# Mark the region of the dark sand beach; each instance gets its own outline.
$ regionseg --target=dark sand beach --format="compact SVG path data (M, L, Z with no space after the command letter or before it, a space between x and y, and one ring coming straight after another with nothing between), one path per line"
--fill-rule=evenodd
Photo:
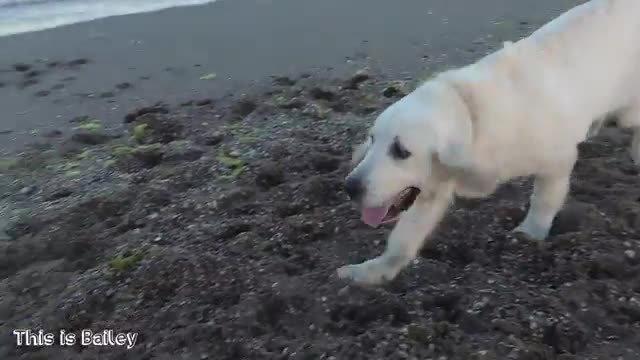
M412 89L418 81L442 69L471 62L507 40L515 40L577 2L488 0L471 6L467 1L297 0L252 1L224 0L210 5L111 18L51 30L0 38L0 137L4 154L0 159L0 359L360 359L517 360L638 359L640 355L640 264L638 171L627 155L629 134L608 126L597 137L581 145L570 198L555 222L549 241L537 244L509 232L523 218L531 185L528 179L506 183L489 199L457 202L415 262L392 283L378 288L357 287L336 279L335 268L372 257L382 251L389 228L371 229L362 224L342 189L353 143L360 141L375 115ZM137 333L134 347L82 345L79 339L82 330ZM54 333L51 346L16 346L15 328ZM60 331L78 335L77 344L59 345Z

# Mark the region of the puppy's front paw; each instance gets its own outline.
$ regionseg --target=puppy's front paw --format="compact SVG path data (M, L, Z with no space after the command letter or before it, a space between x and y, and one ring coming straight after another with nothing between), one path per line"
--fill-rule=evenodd
M393 279L397 272L382 261L377 258L376 259L372 259L359 264L355 264L344 266L338 269L337 272L339 278L355 282L356 283L364 285L380 285Z
M512 231L519 234L520 233L524 235L528 238L533 240L540 241L545 240L547 237L549 232L549 228L535 223L530 221L525 221Z

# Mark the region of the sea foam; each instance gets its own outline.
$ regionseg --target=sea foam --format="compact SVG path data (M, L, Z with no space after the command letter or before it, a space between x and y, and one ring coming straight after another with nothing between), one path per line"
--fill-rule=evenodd
M199 5L209 3L216 0L0 0L0 36L4 36L53 28L74 23L89 21L112 16L149 12L173 7Z

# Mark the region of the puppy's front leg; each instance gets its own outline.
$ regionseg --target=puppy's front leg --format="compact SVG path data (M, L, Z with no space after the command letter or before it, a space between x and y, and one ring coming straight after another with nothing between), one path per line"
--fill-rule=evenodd
M453 197L453 184L447 184L431 198L425 198L421 194L411 208L401 215L400 219L388 238L386 248L382 255L359 264L355 264L344 266L338 269L338 276L343 279L347 279L361 284L372 285L377 285L391 280L416 257L425 240L437 225L446 211Z
M556 215L563 205L569 189L570 178L569 174L565 175L543 176L537 176L534 181L534 189L530 199L530 207L524 220L514 231L522 233L535 240L545 240L548 234Z

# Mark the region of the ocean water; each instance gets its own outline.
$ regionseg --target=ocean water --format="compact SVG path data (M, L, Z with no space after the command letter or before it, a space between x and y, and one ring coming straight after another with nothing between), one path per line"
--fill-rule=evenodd
M15 34L47 29L74 23L88 21L111 16L130 14L154 11L172 7L198 5L216 1L214 0L0 0L0 36Z

